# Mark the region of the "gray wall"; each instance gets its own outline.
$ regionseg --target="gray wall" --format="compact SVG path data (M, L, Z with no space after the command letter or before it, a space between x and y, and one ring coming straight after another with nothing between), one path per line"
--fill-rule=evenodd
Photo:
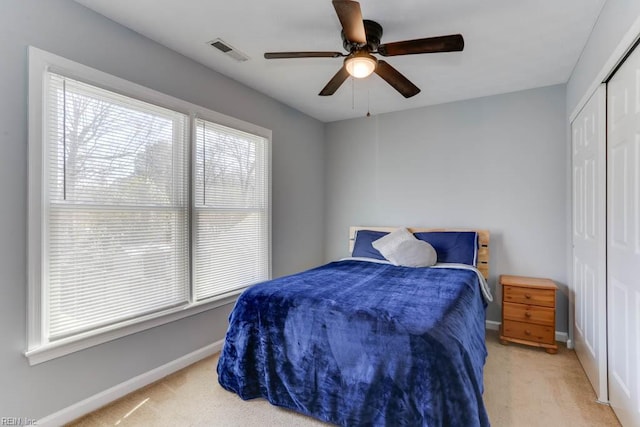
M326 261L348 255L348 226L353 225L398 225L469 227L488 228L491 232L491 285L497 298L500 294L495 291L498 274L511 274L548 277L560 284L556 330L567 332L566 247L567 207L566 162L565 86L561 85L358 119L329 123L326 129ZM495 303L489 307L488 319L500 321L500 307Z
M43 417L140 374L171 361L224 337L229 306L207 312L31 367L23 355L26 345L27 120L27 46L32 45L139 84L273 130L273 274L279 276L317 265L323 261L324 125L319 122L165 48L69 0L1 0L0 5L0 160L0 336L0 416Z
M587 91L623 37L640 15L640 0L607 0L595 25L587 43L567 85L567 104L568 114L571 114Z

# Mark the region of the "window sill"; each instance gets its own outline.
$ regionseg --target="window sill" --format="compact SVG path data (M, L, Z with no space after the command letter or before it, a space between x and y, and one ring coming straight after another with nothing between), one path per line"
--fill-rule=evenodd
M29 349L24 353L31 366L35 365L82 350L142 331L188 317L206 311L226 305L234 303L238 295L245 289L241 289L231 294L227 294L216 300L174 308L160 313L155 313L146 317L88 332L84 334L64 339Z

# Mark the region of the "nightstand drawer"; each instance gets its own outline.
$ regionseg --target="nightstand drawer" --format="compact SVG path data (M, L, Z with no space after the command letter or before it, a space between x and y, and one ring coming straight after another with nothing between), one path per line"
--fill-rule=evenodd
M527 322L544 325L554 326L555 316L555 312L554 308L542 307L529 305L504 302L503 309L503 313L504 319L513 320L523 322Z
M502 334L507 337L549 344L555 344L555 332L553 327L549 326L526 323L508 320L505 320L502 325Z
M539 289L505 285L503 288L503 301L508 302L537 305L548 307L555 307L555 289Z

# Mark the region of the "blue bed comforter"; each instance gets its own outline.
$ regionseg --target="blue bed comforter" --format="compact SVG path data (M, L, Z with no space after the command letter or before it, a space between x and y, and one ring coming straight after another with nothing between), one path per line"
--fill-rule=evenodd
M489 422L482 398L484 365L486 357L484 317L485 306L477 276L474 271L453 269L410 268L351 260L331 263L308 271L262 283L247 289L239 298L230 316L230 323L217 368L220 385L244 399L263 397L274 404L343 426L488 426Z

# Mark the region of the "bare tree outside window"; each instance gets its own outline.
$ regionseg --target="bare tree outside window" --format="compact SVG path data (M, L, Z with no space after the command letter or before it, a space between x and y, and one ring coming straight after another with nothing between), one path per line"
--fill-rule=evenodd
M81 93L61 90L57 98L59 110L58 126L63 127L59 132L59 162L63 162L58 173L64 174L59 178L60 192L58 198L71 201L104 204L170 204L172 200L172 152L171 148L173 125L171 118L164 118Z

